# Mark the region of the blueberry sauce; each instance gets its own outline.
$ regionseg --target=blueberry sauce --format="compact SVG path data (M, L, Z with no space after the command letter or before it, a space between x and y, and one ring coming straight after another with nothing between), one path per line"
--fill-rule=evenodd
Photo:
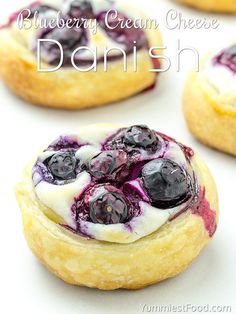
M59 151L63 150L70 151L77 150L85 144L80 144L78 141L76 136L70 135L61 135L61 136L51 143L46 150L46 151L50 150L51 151Z
M189 160L189 162L194 155L194 153L193 149L177 141L173 138L164 134L159 132L159 135L167 142L173 142L177 144L178 144L178 145L181 149L188 160Z
M101 143L101 151L87 160L79 160L76 153L84 144L79 143L75 136L61 136L49 146L38 159L33 169L33 182L36 187L42 180L55 185L63 185L75 181L81 172L87 172L92 179L79 195L74 197L74 202L71 207L71 213L76 226L74 232L86 235L86 231L82 227L81 222L89 222L97 224L109 225L121 223L128 226L132 219L141 215L140 201L162 210L167 210L175 207L180 209L174 218L189 209L193 213L202 217L210 236L215 232L215 212L210 209L204 193L200 191L194 171L191 171L191 159L194 153L191 149L177 142L168 136L152 130L144 125L135 125L128 128L120 128ZM187 165L179 164L175 161L165 157L172 143L176 144L177 149L182 150ZM92 145L86 142L86 146Z
M200 190L198 202L191 208L192 213L196 215L201 217L203 219L205 227L210 237L212 237L214 234L216 230L217 226L216 218L216 214L214 210L210 208L210 205L205 195L205 190L204 188Z
M213 64L223 65L224 66L228 68L234 73L236 73L236 45L233 45L228 48L220 52L218 55L213 58Z

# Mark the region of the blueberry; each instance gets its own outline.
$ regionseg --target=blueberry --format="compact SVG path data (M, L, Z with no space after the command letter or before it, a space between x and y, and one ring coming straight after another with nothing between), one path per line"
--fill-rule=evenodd
M157 136L155 131L150 130L147 126L143 125L135 125L128 128L124 128L120 129L113 135L107 139L103 146L103 150L122 150L128 153L129 156L141 155L143 158L147 158L147 155L153 154L161 147L161 143L158 136Z
M190 180L189 176L183 168L173 161L166 159L157 159L149 162L144 166L142 170L142 174L143 182L148 194L152 201L153 205L159 208L170 208L179 205L187 200L190 196Z
M90 1L84 0L73 0L70 5L69 11L67 13L70 17L78 19L81 18L93 19L93 9L91 4Z
M102 178L111 179L119 179L123 178L123 175L127 174L127 166L128 158L126 152L119 150L116 150L112 151L106 151L102 152L96 156L90 161L89 166L89 171L93 176L94 177L98 179Z
M132 126L125 131L124 138L125 143L131 145L135 147L141 147L145 148L152 145L153 144L157 141L157 138L154 132L144 125L135 125L133 126Z
M234 72L236 72L236 45L233 45L226 49L217 56L214 58L214 62L228 67L229 68Z
M127 205L123 197L121 196L117 193L113 192L106 192L93 199L90 202L90 217L92 221L92 222L102 224L112 224L123 223L127 219L128 211Z
M48 162L48 167L50 171L55 178L64 180L68 180L76 178L76 170L75 172L76 164L76 159L73 153L69 152L58 152L52 156Z

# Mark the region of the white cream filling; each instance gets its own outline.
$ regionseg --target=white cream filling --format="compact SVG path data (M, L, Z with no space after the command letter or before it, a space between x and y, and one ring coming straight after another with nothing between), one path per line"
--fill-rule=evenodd
M98 125L97 127L93 128L91 126L87 126L82 128L78 135L78 139L84 143L89 143L94 146L99 148L101 147L101 143L107 138L116 132L119 128L120 127L115 127L107 125Z
M186 169L187 163L185 155L182 150L177 143L173 142L169 142L169 144L168 148L163 157L164 158L170 159Z
M85 145L78 149L76 153L76 158L80 160L84 163L87 164L90 160L101 152L98 148L90 145Z
M91 181L90 175L86 172L81 172L78 176L76 180L72 183L67 184L63 185L56 185L43 181L40 182L35 188L36 195L43 204L51 209L58 215L63 218L70 227L75 228L76 226L74 221L71 215L71 207L75 201L75 197L79 196L90 183Z
M145 202L139 202L142 214L125 224L112 224L108 225L98 224L81 220L79 223L81 232L87 234L95 239L105 241L117 243L129 243L137 240L157 230L170 218L183 209L187 205L185 204L166 210L156 208ZM84 171L77 178L73 183L62 185L56 185L43 181L39 182L35 188L36 195L43 204L53 210L58 215L63 218L66 224L73 228L77 227L71 213L71 207L76 199L89 185L91 181L90 175ZM83 142L91 144L83 146L77 150L76 157L86 163L101 151L100 149L101 143L109 136L120 129L103 125L100 126L82 128L77 135L78 139L83 138ZM177 144L170 143L169 151L164 157L171 158L182 165L187 164L184 154ZM39 158L43 161L50 156L54 152L43 152Z
M232 71L226 66L218 64L214 64L212 63L212 59L208 60L203 71L203 73L208 82L215 88L217 93L218 93L218 96L227 101L228 100L230 101L230 105L232 105L236 107L236 74Z

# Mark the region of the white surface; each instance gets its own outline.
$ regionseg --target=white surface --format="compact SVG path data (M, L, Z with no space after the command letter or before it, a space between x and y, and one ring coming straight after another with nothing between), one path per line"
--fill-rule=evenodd
M1 216L0 240L1 252L0 266L1 290L1 313L49 314L108 313L142 313L145 303L149 306L168 305L183 305L187 304L200 305L232 305L232 313L235 313L235 277L236 273L235 234L236 213L235 196L236 159L219 152L214 151L195 141L187 131L181 111L180 97L186 72L193 62L190 53L186 53L185 63L181 72L177 74L174 68L160 77L159 84L155 90L138 96L126 101L101 108L74 112L45 109L28 105L14 96L0 83L0 108L1 152L0 156L1 174L0 186ZM181 139L200 152L208 164L215 178L218 187L220 198L220 223L213 241L187 271L177 277L139 291L120 291L106 292L67 285L52 275L38 263L27 247L22 234L20 211L14 197L13 187L19 178L23 167L32 157L39 148L59 134L67 131L78 126L102 121L120 123L144 123L163 132ZM163 24L165 14L171 8L175 8L182 12L185 17L201 17L212 18L213 15L202 14L174 4L166 0L154 0L138 1L132 0L139 3L155 16L160 16L163 34L167 46L169 56L174 56L178 38L181 38L182 45L191 45L204 51L213 45L227 43L234 39L235 31L235 16L216 16L221 24L218 30L191 30L171 31L166 29ZM11 1L1 1L0 16L14 9L15 5L24 2L19 0Z

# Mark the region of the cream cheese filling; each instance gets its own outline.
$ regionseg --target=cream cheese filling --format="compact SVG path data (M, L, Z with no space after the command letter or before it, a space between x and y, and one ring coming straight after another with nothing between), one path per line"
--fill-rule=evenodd
M212 55L211 58L207 61L205 66L203 70L203 73L209 84L216 90L217 94L222 100L230 105L234 106L236 109L236 73L235 73L226 66L219 64L213 64L212 59Z
M63 218L66 223L72 228L75 228L76 226L75 222L72 216L71 208L75 200L75 197L77 197L87 188L91 181L90 175L86 172L80 173L75 181L71 183L63 185L56 185L43 181L42 181L36 185L35 190L37 196L43 204L51 209L59 216Z

